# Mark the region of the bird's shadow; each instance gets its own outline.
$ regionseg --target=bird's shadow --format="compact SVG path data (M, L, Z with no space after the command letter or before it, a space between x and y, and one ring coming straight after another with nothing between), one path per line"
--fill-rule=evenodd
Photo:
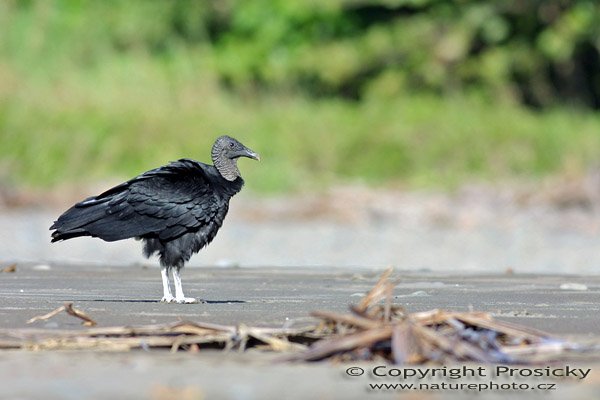
M105 302L128 303L161 303L160 300L136 299L78 299L77 302ZM243 300L207 300L203 299L196 303L191 304L242 304L247 302ZM67 300L61 300L64 301L72 301L72 299Z

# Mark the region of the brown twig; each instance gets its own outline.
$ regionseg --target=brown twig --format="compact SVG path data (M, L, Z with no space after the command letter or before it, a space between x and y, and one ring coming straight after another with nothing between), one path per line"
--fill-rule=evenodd
M10 265L9 265L0 270L0 272L5 273L12 273L16 272L16 270L17 264L15 263Z
M333 354L358 348L364 347L368 347L380 341L388 339L391 335L392 329L391 325L383 327L371 329L357 333L345 335L341 337L328 338L317 342L307 350L296 357L292 357L291 360L298 360L312 361L319 360Z
M324 320L328 320L333 321L339 323L343 323L357 327L365 329L370 329L380 327L383 323L375 321L362 317L349 314L341 314L333 312L325 311L313 311L310 315Z
M368 307L378 302L386 296L386 290L389 283L388 279L392 272L393 271L393 267L388 267L383 273L378 281L374 286L361 300L358 305L353 308L357 313L362 314L366 311Z
M81 319L83 320L82 324L85 326L94 326L98 324L86 314L83 311L73 308L73 303L69 302L68 302L64 304L65 310L68 314Z
M27 321L27 324L30 324L40 320L47 320L65 310L65 306L63 305L48 313L43 315L33 317Z
M64 311L68 314L83 320L82 324L85 326L94 326L98 324L86 314L84 312L74 308L72 302L66 302L64 305L46 314L39 316L34 317L27 321L27 325L40 320L47 320Z

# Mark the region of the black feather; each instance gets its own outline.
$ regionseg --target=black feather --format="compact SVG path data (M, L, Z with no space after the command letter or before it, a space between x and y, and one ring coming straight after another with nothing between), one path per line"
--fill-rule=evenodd
M181 159L162 167L151 170L95 196L76 204L60 216L51 227L52 232L52 242L83 236L97 237L106 241L113 241L131 238L141 238L144 242L144 254L148 256L158 253L162 265L170 267L182 267L191 256L213 240L227 213L230 198L241 190L244 182L239 174L232 180L229 174L227 180L215 166L188 159ZM233 173L238 170L235 161L238 155L227 160L220 160L219 163L234 165ZM248 150L251 157L256 158L256 154ZM226 173L232 174L230 167Z

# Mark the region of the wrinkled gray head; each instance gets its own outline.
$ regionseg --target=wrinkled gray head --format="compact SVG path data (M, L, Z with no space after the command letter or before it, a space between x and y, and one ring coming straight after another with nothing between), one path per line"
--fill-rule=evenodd
M259 155L248 148L234 138L227 136L222 136L217 138L212 148L211 155L213 163L221 175L228 181L232 181L241 176L237 164L237 159L240 157L248 157L256 160L260 160Z

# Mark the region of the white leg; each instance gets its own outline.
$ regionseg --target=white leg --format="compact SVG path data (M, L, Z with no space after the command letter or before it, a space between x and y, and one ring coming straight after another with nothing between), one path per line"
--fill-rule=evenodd
M178 303L197 303L198 301L194 298L187 298L184 296L182 286L180 274L180 268L173 268L172 270L175 288L175 301Z
M170 281L167 267L161 266L161 274L163 286L163 297L160 302L171 302L175 301L175 299L172 294L170 287Z

